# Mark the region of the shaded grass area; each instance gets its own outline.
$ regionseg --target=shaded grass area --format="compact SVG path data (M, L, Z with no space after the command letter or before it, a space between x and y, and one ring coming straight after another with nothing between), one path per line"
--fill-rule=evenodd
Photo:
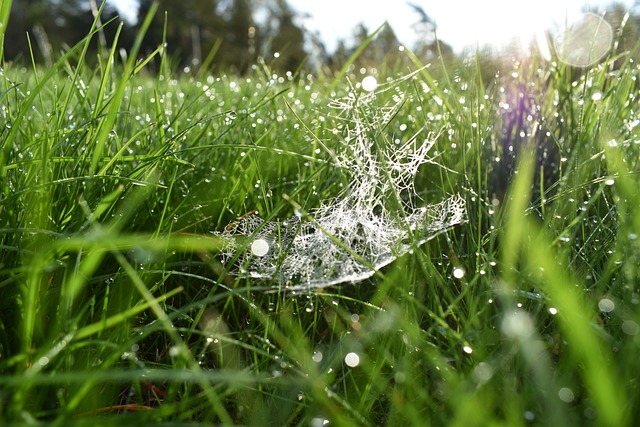
M345 69L338 80L291 74L278 76L262 63L246 78L172 73L165 57L158 77L151 77L132 60L120 65L114 48L89 68L81 43L46 71L5 64L0 75L0 287L0 419L6 424L57 423L63 425L142 423L225 425L419 425L628 424L636 418L639 320L638 276L640 216L637 190L640 151L637 62L628 59L616 70L608 62L580 71L532 56L512 60L512 73L484 83L480 65L471 61L435 74L415 57L417 72L408 79L404 70L390 70L388 84L375 97L381 109L399 105L393 117L376 125L375 144L393 144L420 132L437 138L433 154L438 164L422 166L415 186L422 203L434 203L458 192L466 198L468 221L398 259L366 282L294 294L274 283L229 275L234 265L221 265L215 232L251 210L268 220L288 218L295 211L290 199L308 211L340 193L349 176L335 166L325 148L337 148L346 134L345 122L328 108L329 101L361 92L358 83L369 71Z

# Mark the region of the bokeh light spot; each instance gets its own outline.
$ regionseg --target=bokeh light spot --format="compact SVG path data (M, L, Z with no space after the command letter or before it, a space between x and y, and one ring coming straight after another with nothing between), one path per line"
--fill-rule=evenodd
M368 76L363 79L361 83L362 87L365 91L370 92L374 91L377 87L378 83L375 77L371 76Z
M358 354L353 352L349 352L345 357L345 363L350 367L354 367L358 366L360 362L360 358Z
M262 257L266 255L269 251L269 244L266 240L262 239L256 239L251 245L251 251L255 256Z
M605 56L611 48L613 40L613 30L611 25L601 16L591 13L587 13L579 20L559 31L554 40L554 46L559 60L570 65L580 67L586 67L595 64Z

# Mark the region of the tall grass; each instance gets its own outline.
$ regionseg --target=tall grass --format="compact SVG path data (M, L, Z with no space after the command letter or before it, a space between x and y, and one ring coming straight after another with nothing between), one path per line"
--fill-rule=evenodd
M0 273L0 420L6 425L49 423L64 425L120 424L377 425L626 425L636 418L639 331L638 284L640 213L638 195L638 68L634 53L613 52L605 63L581 71L531 55L513 59L508 73L485 82L479 58L435 74L414 56L416 75L401 80L402 67L390 71L392 89L376 95L381 108L402 101L389 123L377 123L377 144L405 140L424 128L436 136L437 164L422 167L415 186L422 203L434 203L456 192L467 198L468 221L405 255L367 281L291 295L275 283L236 277L217 255L221 242L212 234L252 209L268 220L288 218L298 204L307 211L340 193L348 176L336 168L324 147L337 147L345 124L326 107L331 100L348 95L365 75L346 66L337 79L289 74L278 76L262 63L245 78L174 72L161 49L136 65L136 52L121 60L115 43L105 56L87 57L86 45L100 28L93 28L86 41L64 53L50 70L4 63L0 77ZM146 59L164 62L157 77L144 71ZM619 58L627 58L617 70L610 65Z

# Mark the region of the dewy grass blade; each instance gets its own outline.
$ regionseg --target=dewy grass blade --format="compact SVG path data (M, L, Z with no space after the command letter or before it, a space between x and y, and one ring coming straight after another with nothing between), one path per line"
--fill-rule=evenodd
M110 134L113 130L125 93L126 88L133 74L134 67L143 38L146 32L152 23L152 19L158 7L158 2L153 2L137 34L127 60L123 68L122 73L115 90L110 101L106 116L99 124L95 138L95 142L90 140L90 144L94 147L92 154L91 166L89 171L90 175L94 175L98 167L98 162L102 158L103 148Z
M35 100L40 94L46 83L52 78L57 75L59 71L76 52L80 50L81 45L79 44L73 47L54 63L52 67L39 78L39 82L33 90L31 90L27 98L22 104L21 108L14 117L11 125L11 129L0 147L0 177L6 176L6 168L8 165L7 161L9 156L9 152L20 129L20 126L27 112L32 107ZM96 32L94 31L84 38L89 41Z
M331 93L336 86L343 81L346 73L349 68L356 60L360 56L364 50L371 42L382 30L388 23L383 23L364 40L347 60L337 74L332 83L329 87L327 92Z
M137 305L136 306L100 321L100 322L84 326L73 335L73 339L79 340L101 332L107 329L118 325L130 319L134 316L164 301L183 291L183 288L176 288L156 298Z
M588 389L589 394L593 400L600 418L605 425L625 425L628 420L627 397L625 391L618 386L621 382L618 372L610 362L613 358L612 353L595 323L594 309L588 306L575 278L568 274L566 267L560 263L551 249L551 240L545 231L529 218L522 223L533 237L524 244L523 252L532 272L540 281L541 288L549 298L552 305L557 309L560 325L571 346L571 353L580 361L581 371Z
M12 2L12 0L0 0L0 63L4 62L4 46L6 29L8 25Z

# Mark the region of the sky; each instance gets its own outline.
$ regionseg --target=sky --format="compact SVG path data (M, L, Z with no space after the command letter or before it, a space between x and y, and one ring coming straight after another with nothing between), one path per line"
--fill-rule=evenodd
M467 46L472 49L486 45L500 47L509 44L516 39L527 45L536 35L577 18L585 6L602 8L614 0L408 0L419 6L436 22L438 37L459 52ZM318 33L329 51L334 50L339 39L350 41L356 26L362 21L371 32L386 21L390 23L400 42L412 48L419 36L413 26L421 18L404 0L287 0L291 7L301 16L309 16L301 19L306 29ZM123 16L135 10L137 0L112 0L120 9ZM638 5L639 0L617 0L627 6Z

